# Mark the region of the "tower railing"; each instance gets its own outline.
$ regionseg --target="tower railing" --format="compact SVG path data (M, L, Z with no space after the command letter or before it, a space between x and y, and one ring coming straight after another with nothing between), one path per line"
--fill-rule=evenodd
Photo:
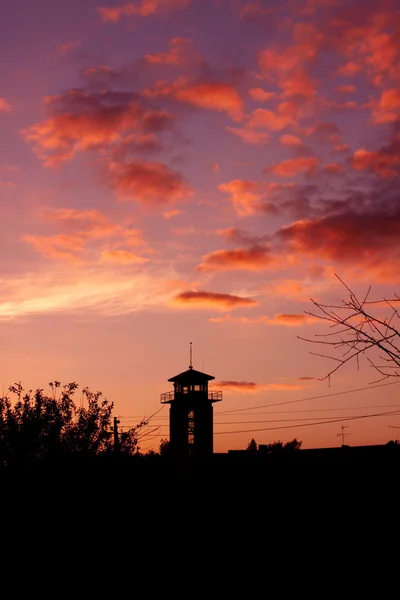
M175 391L171 391L160 394L160 403L165 404L174 401L175 397ZM222 391L208 391L208 400L212 402L222 401L223 393ZM196 394L196 392L191 391L188 395ZM179 394L180 396L183 394ZM203 392L198 392L201 393Z

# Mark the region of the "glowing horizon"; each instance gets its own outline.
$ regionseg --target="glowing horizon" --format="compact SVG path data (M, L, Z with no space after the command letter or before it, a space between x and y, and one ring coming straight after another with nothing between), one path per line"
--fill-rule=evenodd
M377 378L367 364L345 368L332 377L330 389L322 379L331 363L309 354L310 346L300 339L324 331L323 325L304 311L312 311L311 299L339 302L345 294L335 272L360 295L371 285L375 299L399 292L400 253L400 10L394 0L156 0L60 2L24 0L3 10L0 62L3 74L0 96L0 198L2 214L0 328L3 353L1 380L4 389L20 379L26 388L45 387L47 381L75 382L103 392L124 419L158 411L160 393L168 390L168 378L187 368L189 341L193 341L194 367L214 375L225 395L215 412L329 396L304 402L303 410L347 414L346 404L373 413L385 412L384 406L396 404L396 386L361 390ZM259 444L298 437L306 447L339 445L339 423L306 427L293 419L294 428L224 435L233 428L215 420L214 451L245 447L253 436ZM384 443L392 438L398 415L349 421L350 444ZM147 447L157 448L160 437L169 437L165 426ZM361 389L339 397L328 394Z

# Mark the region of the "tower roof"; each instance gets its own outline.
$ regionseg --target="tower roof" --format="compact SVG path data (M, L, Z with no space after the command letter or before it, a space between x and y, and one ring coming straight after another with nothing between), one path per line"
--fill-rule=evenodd
M170 382L178 382L183 383L187 382L194 383L199 383L215 379L215 377L201 372L196 370L191 368L167 380Z

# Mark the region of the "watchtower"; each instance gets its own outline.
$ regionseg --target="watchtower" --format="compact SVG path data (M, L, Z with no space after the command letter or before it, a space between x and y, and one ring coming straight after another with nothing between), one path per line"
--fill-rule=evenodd
M213 454L213 403L222 400L222 391L208 391L208 382L215 378L192 368L192 355L190 351L190 364L189 369L169 379L174 385L174 391L161 394L161 404L170 404L170 444L171 452L174 456L183 458L188 456L205 457Z

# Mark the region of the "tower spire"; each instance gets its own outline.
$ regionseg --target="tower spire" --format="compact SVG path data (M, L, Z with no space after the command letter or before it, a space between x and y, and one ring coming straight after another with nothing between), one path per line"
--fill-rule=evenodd
M193 369L192 360L192 343L190 340L190 362L189 369Z

